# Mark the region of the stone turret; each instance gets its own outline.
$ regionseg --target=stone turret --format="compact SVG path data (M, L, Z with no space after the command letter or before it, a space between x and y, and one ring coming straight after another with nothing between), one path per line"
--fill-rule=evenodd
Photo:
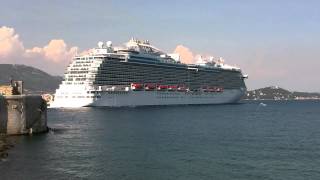
M0 87L0 134L13 135L27 134L45 132L48 130L47 125L47 107L46 103L41 96L23 95L23 81L11 81L11 86L4 86Z

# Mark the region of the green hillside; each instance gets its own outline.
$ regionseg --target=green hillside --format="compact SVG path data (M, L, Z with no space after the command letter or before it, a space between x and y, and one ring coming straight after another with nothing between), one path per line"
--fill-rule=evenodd
M292 92L276 86L272 86L270 87L262 88L250 91L248 91L246 97L245 95L244 99L259 100L284 100L303 99L320 99L320 93L316 93L300 92Z
M62 77L57 76L53 76L45 72L35 68L29 66L23 65L1 64L0 65L0 85L9 85L10 83L10 79L16 80L20 80L24 81L24 85L25 93L30 94L49 93L53 93L58 87L62 80Z

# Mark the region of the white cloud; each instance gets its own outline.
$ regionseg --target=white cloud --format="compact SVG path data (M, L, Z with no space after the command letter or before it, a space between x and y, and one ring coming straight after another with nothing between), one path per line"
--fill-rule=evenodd
M19 64L24 64L33 66L41 69L51 74L60 75L63 73L65 68L69 63L71 59L76 53L78 49L77 47L68 47L63 39L54 39L49 42L46 46L42 47L34 47L30 49L25 48L22 41L19 39L19 35L15 33L15 29L4 26L0 28L0 63Z
M199 63L203 62L204 59L209 59L214 56L208 54L200 54L192 52L189 48L183 45L179 45L175 47L174 53L180 54L180 58L182 63L191 64Z
M23 52L24 46L23 48L23 44L19 39L19 35L15 33L13 28L9 28L9 27L4 26L0 28L0 61L1 63L4 59L9 57L17 53L19 53Z
M193 52L188 48L182 45L179 45L175 48L174 53L178 53L180 56L181 62L188 64L195 63L195 58Z

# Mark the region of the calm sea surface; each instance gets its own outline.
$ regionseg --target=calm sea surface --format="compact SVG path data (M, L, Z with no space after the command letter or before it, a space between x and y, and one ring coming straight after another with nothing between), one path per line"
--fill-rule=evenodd
M15 147L9 150L9 157L0 163L0 179L111 179L135 179L139 180L164 179L180 180L191 179L235 179L253 180L260 179L320 179L320 101L265 101L266 106L259 105L260 102L246 102L242 104L230 105L171 106L153 107L118 108L48 109L48 125L55 130L47 134L28 136L10 137L15 143Z

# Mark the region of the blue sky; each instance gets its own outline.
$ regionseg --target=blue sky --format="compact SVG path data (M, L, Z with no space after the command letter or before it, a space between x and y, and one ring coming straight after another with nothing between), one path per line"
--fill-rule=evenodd
M272 85L276 85L293 90L316 91L320 92L320 73L316 71L320 68L319 57L320 33L320 1L269 0L261 1L245 0L233 1L229 0L213 1L170 0L153 1L149 0L121 1L78 1L74 0L62 1L20 1L12 0L2 2L0 8L0 26L5 26L13 28L23 42L24 46L28 48L45 46L51 39L63 39L68 46L76 46L83 50L93 47L100 40L111 40L116 44L123 43L133 36L149 40L158 47L166 51L171 52L180 44L188 48L196 54L210 54L224 57L227 63L236 64L249 74L248 87L250 89Z

